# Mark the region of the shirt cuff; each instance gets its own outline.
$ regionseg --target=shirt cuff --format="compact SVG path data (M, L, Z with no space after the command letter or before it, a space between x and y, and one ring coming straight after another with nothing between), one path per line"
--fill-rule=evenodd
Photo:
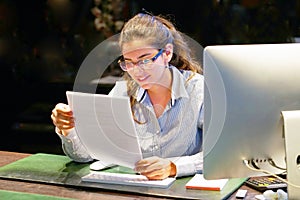
M56 127L55 126L55 131L59 137L60 137L63 142L70 142L70 140L72 140L75 136L76 134L74 129L71 130L67 136L63 136L65 135L61 134L61 131Z
M59 129L56 129L55 131L61 139L62 143L62 147L65 154L66 155L73 160L77 162L88 162L93 160L79 140L77 136L76 131L75 129L72 129L67 136L65 136L59 133L60 132Z
M202 172L203 166L203 153L201 152L191 156L174 157L169 159L171 161L176 165L176 177L180 177L194 175L194 174Z

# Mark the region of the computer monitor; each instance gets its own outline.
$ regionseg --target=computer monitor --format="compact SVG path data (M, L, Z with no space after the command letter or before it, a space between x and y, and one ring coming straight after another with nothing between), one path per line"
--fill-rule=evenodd
M274 163L281 168L286 168L285 138L283 131L283 119L281 111L300 110L300 43L285 43L283 44L255 44L233 45L224 45L208 46L204 48L203 62L205 86L204 91L204 102L203 147L204 159L203 174L206 179L213 179L247 177L265 175L264 173L252 170L246 166L244 161L253 161L253 166L264 169L276 174L284 172L286 170L273 167ZM300 139L295 147L300 149ZM299 130L299 140L300 138L300 128Z

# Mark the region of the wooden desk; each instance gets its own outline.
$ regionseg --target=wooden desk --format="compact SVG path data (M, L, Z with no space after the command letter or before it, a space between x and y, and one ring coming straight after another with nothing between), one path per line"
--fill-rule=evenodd
M51 184L38 183L25 181L14 180L0 179L0 189L3 190L32 193L37 194L41 194L61 197L65 197L77 199L91 200L100 199L108 200L115 199L125 200L130 199L156 200L159 199L171 199L169 198L165 198L155 197L147 195L134 194L126 193L111 192L99 189L91 189L85 190L77 188L62 186ZM20 153L12 152L0 151L0 167L31 155L32 154ZM255 195L260 193L256 191L249 188L245 186L240 187L248 190L248 194L246 199L255 199ZM228 199L236 199L234 194Z

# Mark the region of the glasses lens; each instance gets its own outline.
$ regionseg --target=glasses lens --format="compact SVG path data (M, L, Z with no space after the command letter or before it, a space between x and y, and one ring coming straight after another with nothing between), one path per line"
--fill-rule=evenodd
M125 61L121 61L120 63L119 61L119 64L121 68L123 71L127 71L128 69L127 70L127 65Z
M146 60L141 60L138 64L139 67L145 69L150 69L154 66L152 66L153 62L151 59L144 59Z
M146 60L142 60L141 63L141 64L145 65L149 65L153 63L151 59L144 59Z

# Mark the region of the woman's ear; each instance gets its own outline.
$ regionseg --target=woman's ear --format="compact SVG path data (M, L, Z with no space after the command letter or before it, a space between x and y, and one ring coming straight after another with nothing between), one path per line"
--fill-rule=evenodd
M171 60L173 55L173 45L169 43L165 46L165 50L164 53L168 64Z

